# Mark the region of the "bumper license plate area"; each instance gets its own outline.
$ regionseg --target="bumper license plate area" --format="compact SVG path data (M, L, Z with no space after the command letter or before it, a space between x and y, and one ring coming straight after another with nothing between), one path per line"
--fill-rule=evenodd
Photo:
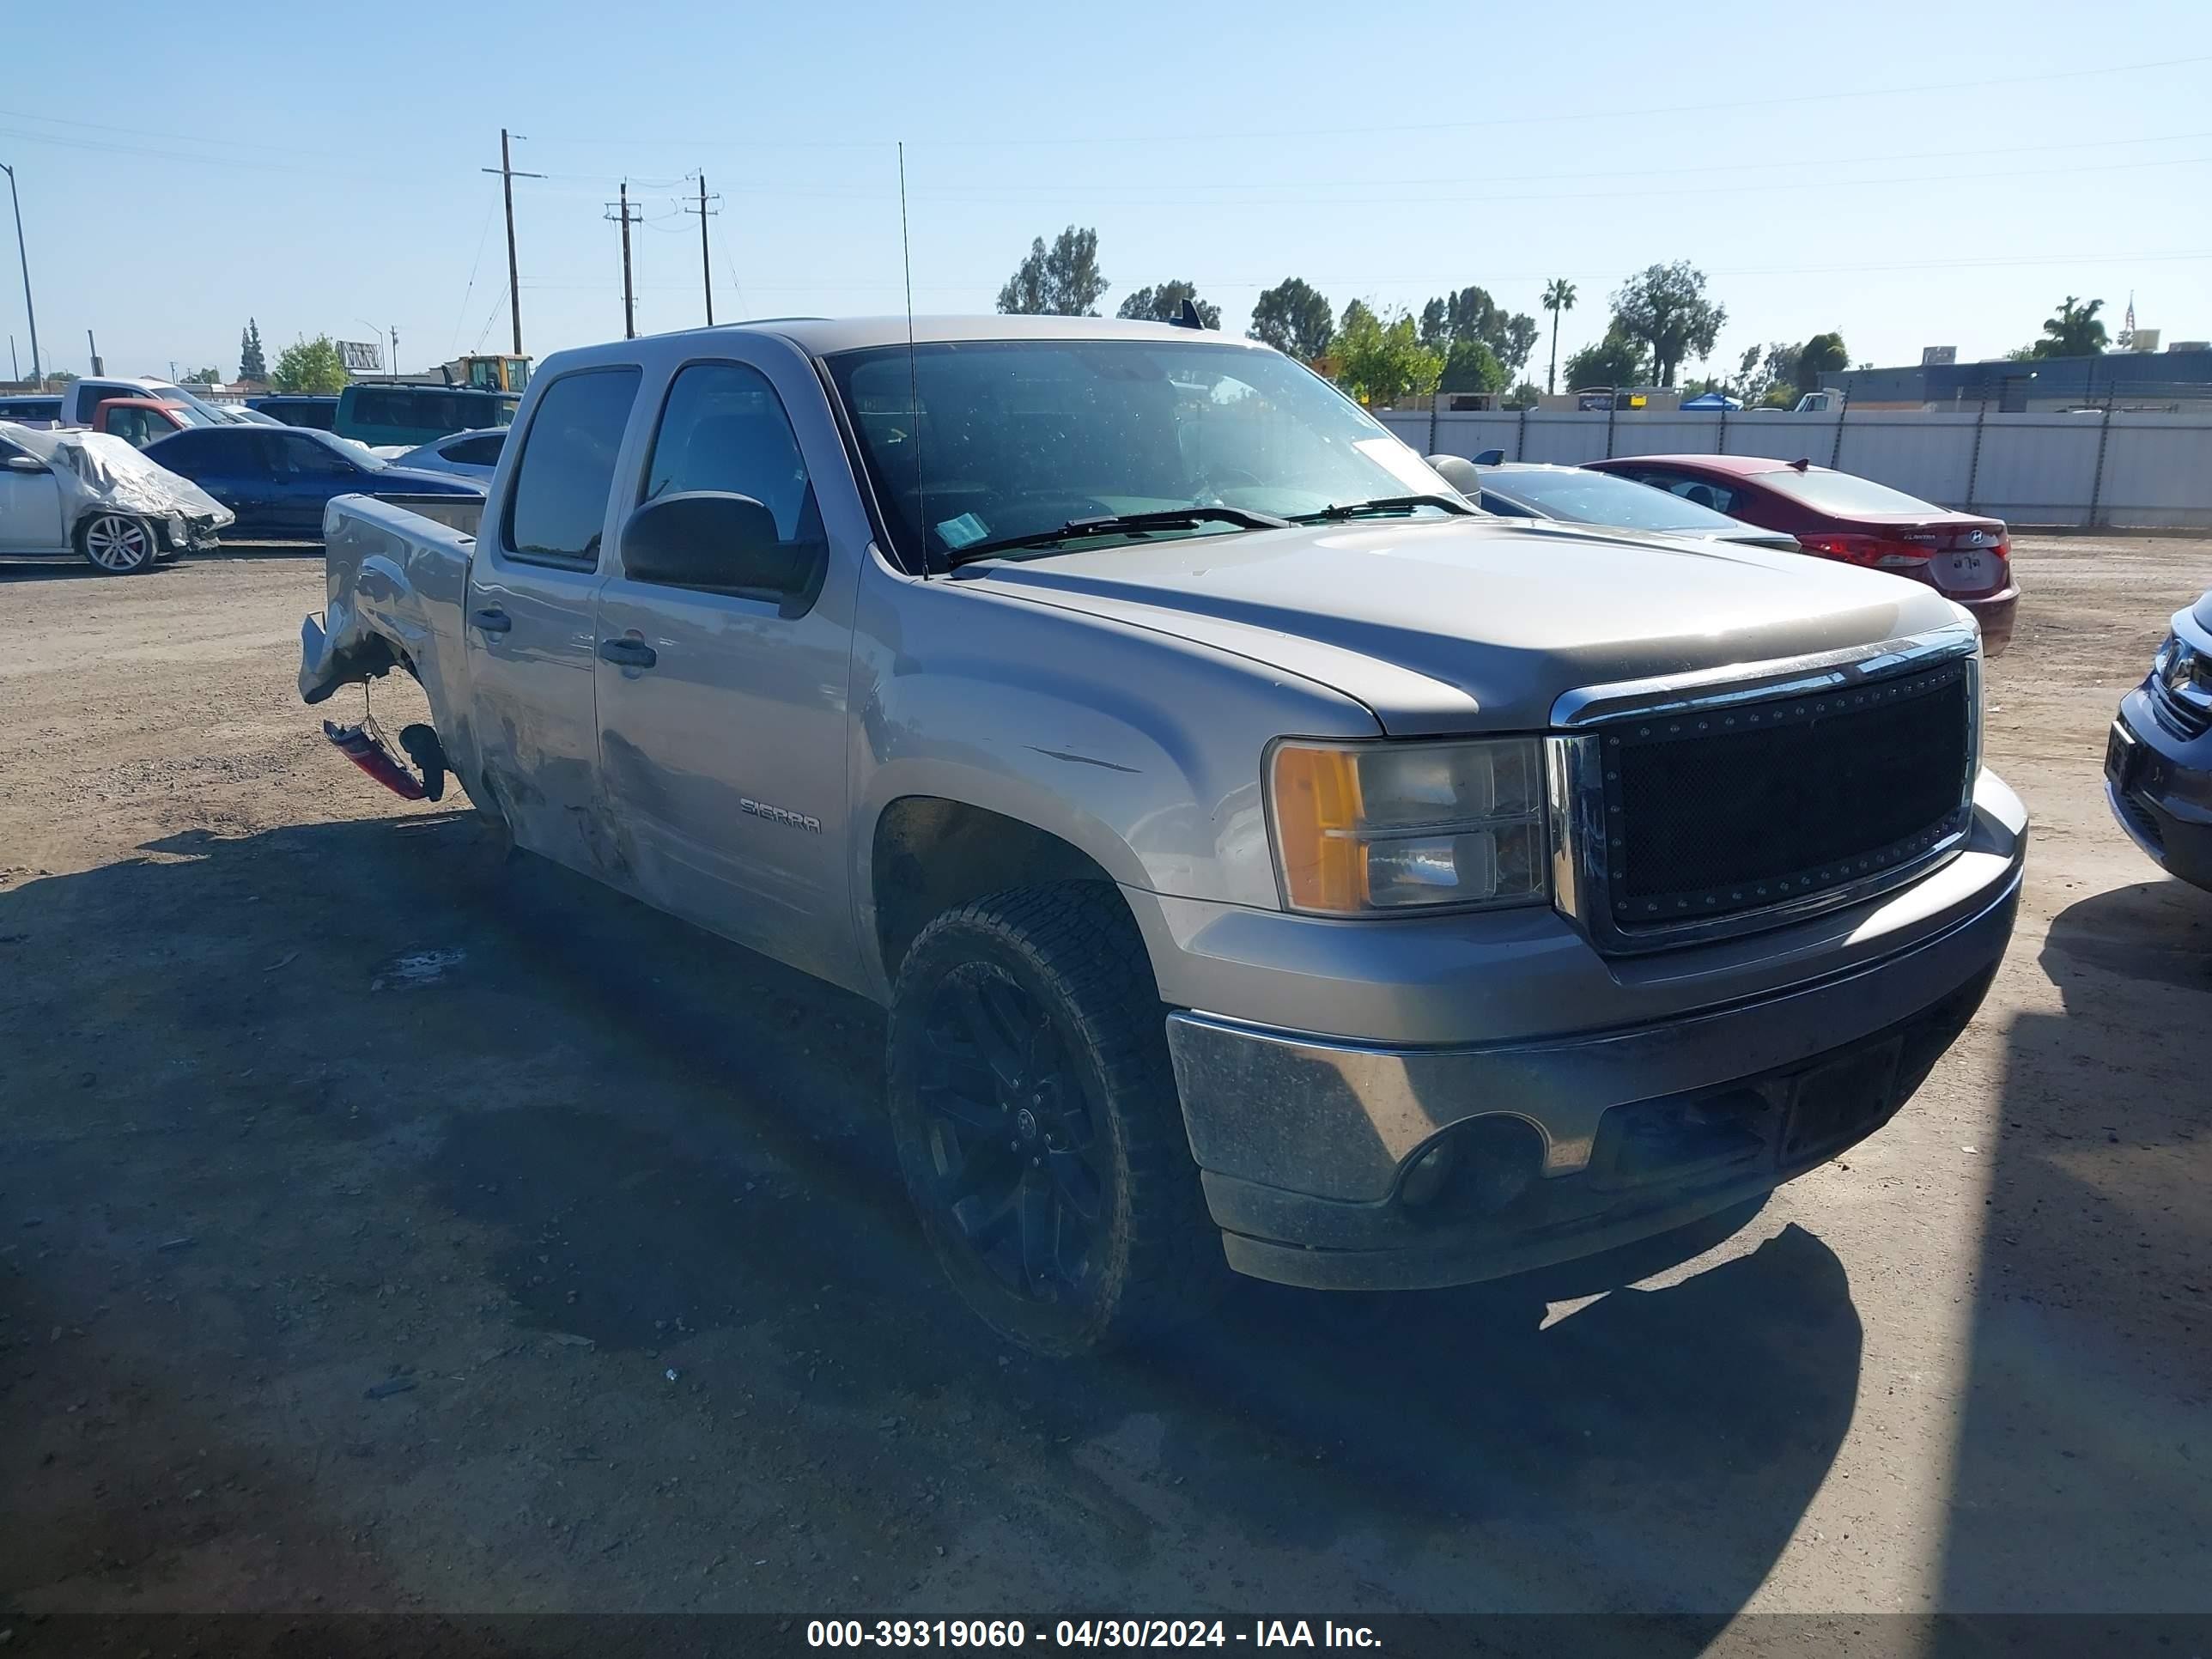
M2126 791L2133 781L2132 775L2142 750L2141 744L2124 724L2115 720L2109 731L2105 769L2107 777L2118 790Z
M1884 1120L1894 1101L1896 1077L1902 1048L1902 1040L1893 1038L1809 1071L1798 1079L1788 1118L1783 1148L1783 1163L1791 1165L1866 1133Z

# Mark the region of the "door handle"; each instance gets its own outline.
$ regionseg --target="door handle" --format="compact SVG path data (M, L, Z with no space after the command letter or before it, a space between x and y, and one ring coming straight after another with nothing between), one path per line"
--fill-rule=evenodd
M513 619L502 611L495 607L477 610L471 613L471 623L473 627L487 634L501 634L512 630Z
M602 660L624 667L648 668L657 663L657 652L641 641L629 638L603 639L599 644L597 653Z

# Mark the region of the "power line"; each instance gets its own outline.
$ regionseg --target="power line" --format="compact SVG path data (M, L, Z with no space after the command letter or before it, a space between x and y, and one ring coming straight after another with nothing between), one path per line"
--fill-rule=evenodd
M452 337L452 349L457 355L460 333L465 324L465 318L472 292L474 280L480 265L483 247L488 238L489 228L495 205L488 205L480 231L479 238L465 289L463 302L457 315L456 326Z
M2131 267L2141 264L2212 261L2212 248L2192 251L2139 252L2099 250L2045 255L1936 259L1920 258L1889 262L1775 265L1714 269L1706 274L1711 277L1753 277L1934 270L2027 268L2066 265ZM1307 280L1330 288L1357 290L1370 287L1457 283L1465 279L1464 272L1313 274ZM899 282L889 278L865 283L753 283L753 290L763 293L898 292ZM1578 281L1602 282L1629 275L1627 268L1559 268L1554 264L1540 270L1488 273L1487 282L1540 282L1561 274ZM1280 277L1231 278L1200 273L1192 280L1206 290L1256 290L1273 286ZM967 281L916 284L917 292L963 293L997 285L997 276ZM532 289L600 291L600 283L555 281L526 283ZM688 285L676 283L640 283L643 289L673 290Z
M2212 130L2184 133L2099 140L2075 140L2053 143L1838 156L1787 158L1766 161L1689 164L1656 167L1605 167L1518 173L1483 173L1481 182L1493 184L1568 181L1595 179L1646 179L1712 173L1809 169L1935 160L2014 158L2024 155L2212 140ZM1251 190L1330 188L1370 190L1380 182L1404 185L1465 183L1469 176L1464 170L1452 174L1411 177L1393 173L1385 179L1374 175L1300 179L1296 181L1212 179L1187 186L1170 186L1164 181L1148 180L1146 187L1200 190ZM1045 185L963 184L949 188L1060 198L1072 191L1120 186L1062 183ZM939 192L916 190L916 197L933 196Z
M1119 143L1147 144L1249 141L1407 132L1462 131L1495 127L1643 118L1664 115L1730 113L1751 109L2025 85L2198 65L2212 61L2212 53L2037 73L1786 94L1763 99L1714 100L1626 108L1577 109L1457 120L1331 127L1309 125L1294 128L1164 131L1148 124L1140 131L1084 134L1024 135L1019 143L1027 147ZM799 140L748 137L716 145L694 136L642 139L633 133L601 131L545 139L545 144L580 146L616 140L663 148L682 146L713 153L734 149L877 149L892 147L890 139ZM926 140L918 149L1002 149L1008 142L1002 134L984 138Z
M1307 197L1306 191L1322 189L1373 190L1378 179L1344 179L1170 185L1151 180L1141 185L1065 183L1050 185L957 185L914 191L916 198L967 205L1018 205L1027 200L1087 199L1102 207L1177 209L1224 206L1367 205L1604 199L1650 195L1645 187L1580 191L1494 191L1449 194L1361 195L1352 203ZM1959 156L1998 158L2045 150L2106 148L2123 144L2194 142L2212 138L2209 131L2141 139L2094 141L2086 143L1748 163L1713 164L1648 169L1609 168L1490 176L1492 183L1644 179L1705 173L1788 168L1799 174L1818 168ZM2203 155L2018 168L1820 180L1824 188L1955 182L2200 165L2212 158ZM728 192L743 196L880 202L890 199L880 188L739 184L727 186ZM1716 195L1802 189L1806 180L1794 178L1674 188L1669 196ZM1237 191L1230 196L1169 196L1154 193L1165 189ZM1462 183L1463 176L1395 181L1401 183ZM1278 192L1258 200L1254 191Z

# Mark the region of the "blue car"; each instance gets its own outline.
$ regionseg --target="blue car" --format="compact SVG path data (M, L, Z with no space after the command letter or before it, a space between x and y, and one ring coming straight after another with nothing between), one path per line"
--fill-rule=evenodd
M356 446L317 430L258 425L204 427L179 431L147 447L144 455L167 470L188 478L237 515L228 538L320 540L325 506L334 496L346 494L450 496L482 501L483 493L477 484L445 474L392 466Z

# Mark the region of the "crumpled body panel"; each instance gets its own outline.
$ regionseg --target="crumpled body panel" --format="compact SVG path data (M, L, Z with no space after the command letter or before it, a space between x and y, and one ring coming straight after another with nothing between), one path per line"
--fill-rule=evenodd
M438 737L463 785L478 775L478 754L468 716L463 620L471 537L403 508L360 495L334 501L326 516L326 606L320 619L311 617L302 623L302 656L298 684L304 702L318 704L343 686L379 678L397 664L411 672L425 690Z
M174 515L210 522L217 530L234 522L234 514L189 480L168 471L121 438L108 434L72 430L32 432L20 430L13 441L51 462L62 494L65 525L75 525L93 510L118 510L159 518Z

